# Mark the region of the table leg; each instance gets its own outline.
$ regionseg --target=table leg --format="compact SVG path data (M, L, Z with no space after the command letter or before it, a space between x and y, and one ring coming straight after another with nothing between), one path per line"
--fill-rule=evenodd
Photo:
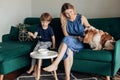
M39 80L40 79L41 67L41 59L38 59L37 69L36 76L36 80Z
M53 72L54 72L54 76L55 80L58 80L57 74L55 69ZM52 57L51 62L53 62L53 58Z

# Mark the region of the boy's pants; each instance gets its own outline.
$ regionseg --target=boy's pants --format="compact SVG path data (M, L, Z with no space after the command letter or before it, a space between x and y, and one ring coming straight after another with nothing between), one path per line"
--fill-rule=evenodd
M46 42L37 41L39 42L37 44L33 51L36 51L40 49L47 49L47 48L51 47L52 43L50 41ZM36 59L32 58L32 60L31 65L35 65L36 63Z

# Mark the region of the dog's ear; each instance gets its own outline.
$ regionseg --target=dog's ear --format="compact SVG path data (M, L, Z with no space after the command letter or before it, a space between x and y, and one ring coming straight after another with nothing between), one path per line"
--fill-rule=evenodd
M87 33L92 31L97 29L92 26L89 27L86 27L84 31L85 34L87 34Z
M85 35L86 34L88 33L88 29L90 28L85 28L84 33L84 37Z
M96 29L92 29L93 34L97 34L98 31Z
M85 30L85 35L83 41L85 43L90 43L88 42L92 41L94 34L93 35L93 30L88 28L88 29Z

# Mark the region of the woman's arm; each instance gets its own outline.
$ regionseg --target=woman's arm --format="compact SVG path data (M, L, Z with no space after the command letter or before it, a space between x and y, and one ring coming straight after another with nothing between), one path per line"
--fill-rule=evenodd
M67 33L66 26L62 26L62 29L64 36L68 36L70 34Z
M64 36L68 36L68 34L66 28L67 23L66 20L65 16L61 13L60 15L61 25Z
M84 16L82 16L82 23L85 27L86 28L96 29L96 28L90 25L86 17Z
M85 27L86 28L91 26L88 21L86 17L84 16L82 16L82 23Z

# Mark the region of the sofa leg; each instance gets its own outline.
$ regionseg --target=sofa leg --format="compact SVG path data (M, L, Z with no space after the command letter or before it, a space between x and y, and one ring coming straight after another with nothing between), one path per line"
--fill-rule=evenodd
M110 76L106 76L106 80L110 80Z
M0 74L0 80L3 80L4 75Z

